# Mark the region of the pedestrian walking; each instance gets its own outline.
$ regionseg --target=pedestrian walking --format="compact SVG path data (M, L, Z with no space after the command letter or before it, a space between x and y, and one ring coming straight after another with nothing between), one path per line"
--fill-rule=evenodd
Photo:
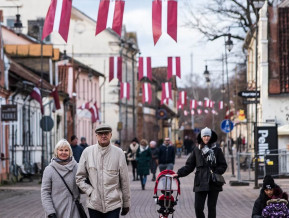
M83 150L89 146L86 141L86 138L85 137L81 137L81 141L80 145L83 149Z
M75 200L79 200L80 195L79 190L77 186L75 181L75 177L77 170L77 163L73 157L72 150L68 141L62 138L56 145L54 150L54 154L50 164L44 169L41 187L41 199L44 210L47 217L52 218L68 218L73 217L77 218L80 217L77 207L76 208ZM75 199L71 195L69 191L60 177L60 176L64 179L72 193Z
M160 146L158 155L159 163L159 168L160 172L167 169L168 170L173 170L174 165L175 161L175 151L174 147L170 144L170 137L169 139L168 137L164 139L164 143Z
M175 143L177 152L177 157L180 158L181 156L183 144L183 142L179 136Z
M138 174L140 177L140 179L142 190L145 190L145 186L147 179L147 175L149 175L150 165L151 155L151 151L148 145L148 144L147 140L143 139L142 139L140 143L140 147L138 149L136 154L137 166L137 170Z
M119 140L116 140L114 144L116 146L120 148L121 148L121 145Z
M91 218L118 218L121 209L121 215L125 215L129 212L130 204L130 192L128 174L128 170L123 150L114 145L110 142L112 135L112 128L106 124L102 124L95 128L95 131L97 139L97 144L88 147L84 151L80 159L76 176L76 182L79 187L87 196L86 206L88 207L89 214ZM87 181L89 178L89 184Z
M266 175L264 178L262 188L259 196L255 201L252 213L252 218L273 217L289 217L288 204L288 195L285 191L284 193L281 188L276 184L275 184L274 180L270 175ZM274 205L269 204L270 200L273 204L273 199L279 199L278 206L278 212L275 210ZM288 206L283 207L284 205L281 205L280 199L286 200L287 201L286 205ZM279 215L281 214L285 215L283 216Z
M219 174L223 174L227 168L227 164L223 154L222 150L214 145L217 140L217 136L215 132L210 129L206 127L207 128L202 129L200 134L198 135L197 140L199 145L194 147L192 152L187 160L185 165L176 172L178 173L172 176L179 177L184 177L188 175L196 169L194 185L193 191L195 192L195 213L197 218L205 218L204 211L203 213L206 198L208 198L207 202L208 208L208 218L216 218L216 206L219 193L222 189L222 185L216 184L212 179L212 173Z
M127 160L131 162L132 168L133 177L133 181L138 180L137 168L136 153L139 147L139 143L137 138L134 138L129 146L129 148L127 154Z
M70 145L73 152L73 155L76 162L78 163L82 154L83 150L83 148L77 144L78 140L78 139L76 135L72 135L71 138L71 143Z
M155 181L156 179L156 174L158 163L158 153L159 151L157 147L156 148L156 143L155 141L151 141L150 144L151 155L150 168L152 175L152 181Z

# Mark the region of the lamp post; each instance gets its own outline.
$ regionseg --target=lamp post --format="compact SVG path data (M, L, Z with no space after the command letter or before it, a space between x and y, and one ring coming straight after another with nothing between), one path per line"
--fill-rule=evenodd
M224 39L225 41L225 60L226 68L227 86L228 100L227 102L229 115L228 113L228 119L230 119L230 113L231 109L230 104L230 90L229 83L228 68L227 53L227 49L229 52L231 51L233 47L233 43L231 39L231 34L229 33L227 34L226 34ZM234 160L232 147L231 132L230 132L228 133L227 134L227 139L229 155L231 156L231 163L232 173L232 177L235 177L234 172ZM226 37L227 35L228 39L226 41ZM230 139L230 144L229 142Z
M208 70L208 66L206 64L205 66L204 77L205 77L208 89L208 96L209 100L211 100L211 96L210 83L210 74ZM214 126L214 113L212 116L212 129Z

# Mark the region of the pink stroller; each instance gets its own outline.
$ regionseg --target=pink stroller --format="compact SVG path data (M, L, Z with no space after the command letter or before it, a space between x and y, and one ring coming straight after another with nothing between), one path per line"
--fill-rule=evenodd
M177 203L178 199L177 198L180 193L180 183L178 178L173 178L172 175L176 173L175 172L171 170L165 170L158 174L156 181L154 192L154 198L156 198L156 203L160 206L160 210L157 210L159 214L159 218L168 218L168 217L171 213L173 218L174 209L174 206L178 204ZM158 195L158 191L160 191L162 195L158 196ZM173 193L175 191L176 191L176 195L174 198Z

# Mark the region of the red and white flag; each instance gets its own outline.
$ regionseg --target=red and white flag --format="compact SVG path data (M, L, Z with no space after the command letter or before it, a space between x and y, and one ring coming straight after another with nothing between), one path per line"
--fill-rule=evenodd
M202 114L202 110L200 109L198 109L197 112L200 116Z
M218 114L213 108L212 110L212 114L217 115Z
M92 123L97 122L95 121L99 120L99 112L96 101L91 108L89 108L90 113L91 111L91 115Z
M178 4L177 0L169 0L165 1L159 0L153 0L152 5L152 24L153 34L154 44L156 45L163 32L167 32L176 42L177 40L177 20Z
M175 76L179 76L177 77L181 78L181 64L180 57L168 57L168 67L167 72L168 70L167 77L169 80L173 75Z
M195 113L195 111L193 110L191 110L191 115L194 115Z
M182 103L181 105L180 98L177 102L177 109L179 110L180 109L184 109L184 105Z
M169 102L169 99L163 99L161 102L161 104L167 104L168 106Z
M186 110L184 110L184 116L187 116L188 115L188 111Z
M30 97L34 99L40 104L41 112L43 114L44 114L44 110L43 106L42 101L41 93L38 87L34 87L31 93L30 92Z
M224 107L223 101L220 101L219 104L219 108L221 111Z
M121 83L122 79L122 57L110 57L109 60L109 83L112 79L117 78Z
M59 33L65 41L66 43L67 41L68 36L70 21L72 5L72 0L51 0L51 2L46 16L42 34L42 40L48 36L51 32L55 31Z
M191 111L192 109L196 109L197 108L197 104L196 100L192 99L194 100L190 100L190 107Z
M185 91L181 91L180 93L179 91L179 101L181 105L186 105L187 103L187 93Z
M205 101L204 100L205 104L204 103L205 107L210 107L210 99L206 98L204 99Z
M204 113L208 114L209 112L207 108L206 110L205 108Z
M197 104L198 106L202 107L203 106L203 102L202 101L198 101Z
M77 108L82 110L86 109L89 110L90 107L89 106L90 103L88 101L87 103L83 103L82 105Z
M144 83L142 89L143 87L142 100L143 103L148 102L150 104L152 100L152 95L151 84L149 83Z
M214 108L215 102L215 101L210 100L210 108Z
M172 86L171 82L165 82L167 83L162 83L162 97L161 102L164 102L165 99L172 99L172 89L171 84Z
M125 5L125 1L121 0L116 0L112 1L108 0L101 0L99 6L97 20L96 30L95 35L99 34L101 32L107 28L110 28L115 32L121 37L123 18L124 9Z
M121 87L120 92L121 92L120 96L121 100L123 98L125 98L129 100L130 96L130 84L126 82L122 83L121 82Z
M145 57L147 58L141 57L139 57L139 64L138 68L139 74L139 81L144 77L146 77L151 80L152 80L152 72L151 61L151 57Z
M50 96L52 96L54 100L54 105L56 110L60 109L61 108L59 98L57 87L54 87L51 93L50 92Z

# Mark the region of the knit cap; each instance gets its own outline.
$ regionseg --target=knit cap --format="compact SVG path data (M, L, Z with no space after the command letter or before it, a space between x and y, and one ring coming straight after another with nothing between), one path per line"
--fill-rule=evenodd
M205 128L201 130L201 137L208 136L210 136L211 138L212 133L211 129L207 127L205 127Z
M271 189L275 188L275 184L274 179L270 176L272 175L267 175L264 177L263 184L263 189Z

